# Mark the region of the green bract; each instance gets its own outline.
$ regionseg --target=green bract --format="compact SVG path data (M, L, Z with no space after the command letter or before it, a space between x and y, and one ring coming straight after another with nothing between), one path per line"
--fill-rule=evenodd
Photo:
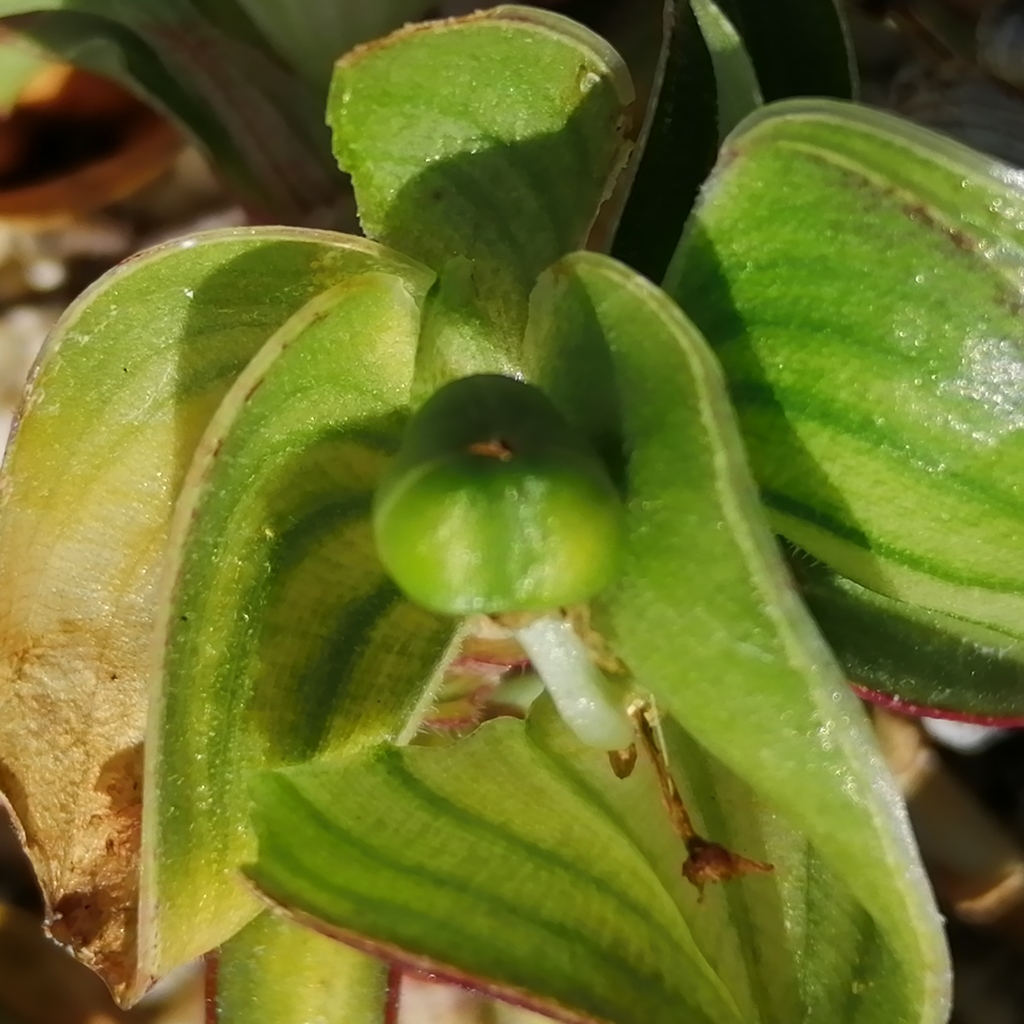
M374 528L379 554L387 570L407 595L431 610L453 615L539 611L587 601L611 580L618 560L623 520L622 502L599 459L540 390L524 382L499 375L476 375L451 382L435 393L410 421L399 453L374 500Z

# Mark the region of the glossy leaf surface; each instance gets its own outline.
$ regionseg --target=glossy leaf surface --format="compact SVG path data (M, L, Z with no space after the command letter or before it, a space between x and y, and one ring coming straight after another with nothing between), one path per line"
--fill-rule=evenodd
M37 365L5 463L0 509L0 739L0 788L26 831L26 842L51 907L62 916L54 930L123 995L134 977L136 885L142 774L141 753L149 678L148 648L156 607L156 589L174 502L200 434L235 377L276 328L314 295L350 272L395 264L374 244L333 235L245 229L190 238L150 251L108 274L72 305L54 331Z
M154 644L156 690L147 749L141 954L145 972L156 976L220 943L254 915L258 906L236 879L236 866L252 852L245 826L248 774L255 769L347 752L399 736L420 707L435 667L450 641L455 623L429 615L403 599L378 562L370 526L370 502L386 460L397 446L408 400L423 291L432 278L428 271L395 266L406 274L356 273L318 296L283 325L236 380L199 444L176 507Z
M450 357L461 373L488 371L503 356L511 366L525 322L527 297L538 273L559 256L582 245L624 153L620 129L633 90L620 59L603 40L565 18L535 9L502 7L463 19L409 28L353 52L337 65L327 112L339 164L352 175L362 225L367 234L441 271L455 259L462 260L457 286L462 297L459 318L468 334L487 339L491 365L466 367L456 352ZM452 335L442 330L434 343L442 347Z
M863 1022L944 1020L948 980L937 917L898 802L884 773L859 708L791 590L759 507L716 366L699 336L665 296L621 265L592 254L562 260L542 280L533 303L523 371L544 386L618 469L629 497L628 554L623 580L597 601L598 625L632 672L634 687L653 690L665 712L669 751L700 826L746 855L774 860L776 873L713 886L702 905L680 877L681 844L670 829L647 763L619 781L600 754L579 748L542 702L524 728L513 721L490 723L461 744L437 749L378 749L338 764L299 767L261 776L255 787L259 858L247 871L263 890L303 921L348 942L572 1020L651 1021L822 1019Z
M920 129L855 107L807 103L783 106L750 122L732 141L673 263L666 285L710 339L725 369L765 503L778 531L843 575L869 590L1020 638L1024 619L1024 559L1018 495L1024 462L1024 338L1020 316L1023 199L1013 171Z
M667 297L618 265L580 253L561 262L540 282L534 304L533 373L606 451L618 447L629 505L628 544L621 581L595 601L596 624L641 687L650 687L661 704L696 740L790 818L874 919L892 958L887 969L905 978L900 1013L942 1020L942 947L936 933L936 917L899 800L885 774L861 711L792 587L761 512L717 363L700 337ZM877 991L863 991L864 1013L878 1013Z

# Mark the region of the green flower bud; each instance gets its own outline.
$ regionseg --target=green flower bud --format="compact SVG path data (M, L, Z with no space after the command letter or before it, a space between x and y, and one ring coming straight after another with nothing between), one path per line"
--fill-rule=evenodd
M624 506L601 461L543 393L532 385L500 375L481 375L456 380L438 390L411 419L398 455L374 499L374 527L379 556L396 583L413 601L445 614L537 612L588 600L613 578L622 541Z

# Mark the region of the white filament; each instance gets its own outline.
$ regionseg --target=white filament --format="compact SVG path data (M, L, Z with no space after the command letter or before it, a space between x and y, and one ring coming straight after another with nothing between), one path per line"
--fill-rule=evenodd
M512 631L543 682L564 722L583 743L606 750L619 750L627 747L633 742L633 725L622 704L616 701L602 672L592 661L585 645L567 620L546 615Z

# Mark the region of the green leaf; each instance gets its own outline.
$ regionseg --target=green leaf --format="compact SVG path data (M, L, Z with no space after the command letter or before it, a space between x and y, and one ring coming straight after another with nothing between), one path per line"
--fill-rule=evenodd
M507 719L485 725L464 742L446 748L381 748L342 764L305 766L260 776L254 784L255 822L260 841L258 862L246 869L257 885L304 922L412 966L424 967L525 1005L571 1019L593 1018L633 1024L650 1021L740 1021L739 1009L695 944L670 892L681 890L677 861L659 873L648 860L606 794L592 798L552 743L551 728L524 730L521 723ZM673 841L646 772L624 781L616 779L601 754L589 752L603 767L603 790L619 786L643 795L643 806L656 810L648 828L670 850ZM573 745L556 720L558 743ZM672 890L665 890L661 873L671 876Z
M324 96L301 81L290 68L282 68L272 53L223 28L186 3L151 3L141 6L134 0L124 6L120 21L156 53L175 81L187 83L216 118L238 155L238 162L258 190L256 197L274 203L273 212L298 223L331 224L343 182L330 160L328 135L322 123L321 106Z
M612 253L655 281L663 275L700 187L714 163L718 141L716 105L716 70L689 0L665 0L665 32L655 81L632 170L635 176L614 237Z
M315 294L349 274L385 266L429 281L424 269L399 261L367 241L285 229L243 229L179 240L142 254L106 275L70 307L48 341L27 393L16 434L6 454L0 512L0 697L0 786L18 818L50 905L62 914L60 935L123 996L133 984L141 757L150 671L148 648L156 607L156 589L174 502L197 442L230 383L272 333Z
M931 709L984 720L1018 720L1024 713L1024 644L1016 637L879 595L837 575L827 567L799 553L793 558L794 570L803 597L849 680L866 689L890 697L897 707L913 711Z
M628 546L621 580L595 602L596 624L641 687L649 687L661 704L698 742L783 813L802 832L873 919L892 960L877 970L902 975L898 1001L885 1019L944 1020L945 955L938 920L896 792L884 771L862 712L793 589L762 514L718 367L704 341L665 295L623 267L593 254L576 254L558 263L538 284L527 347L529 372L606 452L618 451L629 505ZM868 988L857 1001L872 1007L876 991Z
M748 52L735 27L714 0L690 0L712 59L717 90L718 129L720 139L724 139L742 119L759 107L764 102L760 86Z
M456 748L381 750L339 765L307 766L260 776L254 787L260 858L246 872L302 923L405 964L565 1018L655 1022L753 1020L783 1024L794 1020L865 1021L918 1020L914 1009L903 1016L905 978L886 961L887 951L865 911L801 836L787 829L775 811L671 721L664 722L669 749L695 822L731 848L773 860L775 873L712 887L702 897L681 878L682 843L668 825L650 762L642 756L628 780L615 779L603 754L578 744L544 699L533 709L526 728L507 720L487 725Z
M441 271L455 258L469 261L460 272L475 300L462 321L486 324L487 345L497 357L514 358L525 322L527 297L538 273L560 255L582 245L624 153L620 125L633 94L623 64L605 42L569 20L536 9L502 7L465 18L412 27L353 52L337 65L327 112L339 164L352 175L363 228L367 234Z
M855 66L846 28L838 0L774 0L769 4L761 0L713 0L738 32L752 60L764 98L769 101L802 96L830 96L844 99L852 97L855 78Z
M219 944L256 914L256 900L239 885L234 871L253 847L245 826L248 774L257 769L354 751L401 734L421 716L436 668L453 636L454 625L408 604L386 576L373 546L369 505L383 469L398 444L406 413L424 291L433 275L395 261L389 272L350 275L312 300L283 325L238 377L199 444L175 509L154 644L157 683L148 734L141 931L144 971L155 976Z
M269 912L262 913L214 954L216 1014L215 1024L306 1024L326 1020L334 1024L384 1024L387 999L387 967L381 962L335 942Z
M765 503L780 534L867 589L1021 638L1024 627L1024 561L1018 496L1024 463L1024 334L1019 313L1024 205L1013 171L939 137L867 110L822 102L788 104L752 121L733 139L670 269L666 285L712 342L724 367Z

